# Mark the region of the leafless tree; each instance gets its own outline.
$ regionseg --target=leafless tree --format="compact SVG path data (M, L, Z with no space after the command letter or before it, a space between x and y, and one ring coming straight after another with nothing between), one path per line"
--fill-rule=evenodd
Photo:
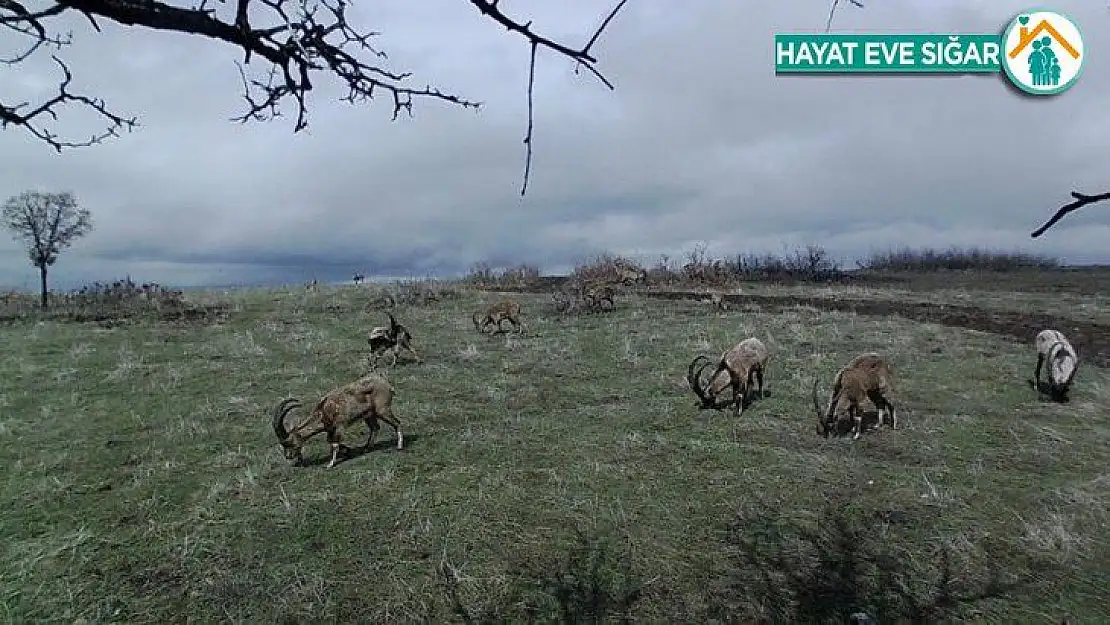
M54 26L61 15L82 14L97 33L102 19L129 26L201 36L242 50L244 55L240 68L247 110L234 121L267 120L281 115L281 104L291 99L296 109L295 133L308 126L308 95L318 78L336 80L348 90L344 100L351 103L367 101L383 91L392 98L394 120L403 110L411 115L414 98L430 98L469 108L479 108L481 103L429 86L417 87L408 81L412 74L391 68L386 55L371 42L378 32L363 30L348 22L347 13L351 0L214 0L181 0L175 3L158 0L46 0L47 8L28 8L22 0L0 0L0 25L24 38L26 43L14 56L0 59L1 64L16 65L42 49L61 49L73 42L70 34L60 34ZM0 96L0 127L19 126L59 151L65 148L93 145L139 125L136 118L113 112L103 100L71 91L73 76L64 61L56 55L52 57L62 73L56 95L37 103L6 101ZM591 48L628 0L620 0L585 44L575 48L543 36L532 29L532 21L512 18L502 11L499 0L466 0L490 20L525 39L530 47L525 171L521 194L526 193L531 163L533 126L533 87L537 49L545 48L576 61L576 67L584 67L610 89L614 87L599 71ZM57 118L59 110L70 105L87 108L104 120L105 130L83 141L59 137L47 125ZM260 57L265 71L250 78L243 66Z
M44 311L48 309L48 268L55 263L61 251L67 248L76 240L92 230L90 211L79 207L72 192L46 193L27 191L6 201L2 209L3 223L12 233L15 239L26 244L30 261L40 271L41 306Z

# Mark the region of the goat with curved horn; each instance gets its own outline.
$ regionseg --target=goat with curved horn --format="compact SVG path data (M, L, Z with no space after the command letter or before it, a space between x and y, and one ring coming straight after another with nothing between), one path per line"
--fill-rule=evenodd
M712 374L703 382L702 373L715 363L703 355L696 356L688 368L687 378L691 388L699 400L698 407L704 409L721 409L734 404L738 416L743 413L750 388L756 384L762 399L764 392L764 374L766 366L771 357L769 350L759 339L752 337L743 340L721 355ZM732 389L732 400L722 402L719 397L727 387Z
M301 403L295 398L286 398L273 409L273 428L286 458L298 465L303 464L302 448L307 440L321 433L326 433L331 450L330 460L327 469L336 466L340 452L343 448L344 429L360 421L366 422L369 433L363 451L370 448L380 427L378 421L384 421L392 427L396 433L397 449L402 449L404 440L400 422L392 412L394 389L390 383L376 374L370 374L346 385L334 389L323 396L307 416L291 428L286 428L285 419L293 409L301 407Z

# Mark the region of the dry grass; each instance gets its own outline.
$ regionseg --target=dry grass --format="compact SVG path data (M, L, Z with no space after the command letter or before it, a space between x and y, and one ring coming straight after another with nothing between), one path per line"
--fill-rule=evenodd
M469 316L484 298L471 293L397 308L428 362L386 371L397 392L395 411L405 426L406 450L397 453L386 436L373 451L328 470L288 466L268 425L267 409L288 393L308 399L367 371L365 331L382 320L367 286L340 289L260 291L205 296L227 305L227 318L209 325L172 325L149 320L113 329L58 321L17 323L1 329L0 462L9 468L0 491L6 567L0 570L0 615L9 622L73 621L147 623L200 622L445 622L619 620L627 616L649 622L821 622L864 609L883 622L979 618L994 622L1057 622L1065 613L1089 623L1110 621L1107 523L1110 518L1110 374L1093 366L1081 370L1069 405L1040 402L1024 384L1033 367L1028 348L979 332L798 308L780 314L711 312L699 303L625 299L612 314L567 319L550 313L547 295L523 296L525 334L477 337ZM807 391L815 374L826 382L853 354L874 348L894 364L901 429L872 432L855 442L817 437ZM714 353L751 334L762 338L776 355L767 372L768 395L738 419L726 412L697 411L684 382L685 365L698 349ZM313 440L305 457L325 459L326 443Z

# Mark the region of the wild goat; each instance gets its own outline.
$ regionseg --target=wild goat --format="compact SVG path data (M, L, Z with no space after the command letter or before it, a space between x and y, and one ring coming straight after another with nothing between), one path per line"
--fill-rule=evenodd
M496 324L498 332L503 332L502 321L509 321L519 334L523 331L520 319L521 311L520 304L512 300L502 300L491 305L484 311L475 312L472 316L472 320L476 329L480 332L484 332L486 327L492 324Z
M355 272L352 279L354 284L357 285L361 284L365 279L365 275L360 272Z
M570 311L574 302L572 296L564 290L558 290L552 293L552 301L554 309L558 313L566 313Z
M361 420L368 426L368 439L362 450L369 450L379 429L378 420L384 421L395 429L398 450L403 449L403 435L400 422L392 412L394 389L387 380L375 374L370 374L348 384L332 390L321 398L306 418L288 430L285 425L285 417L293 410L302 406L297 398L288 398L279 403L272 411L272 426L286 457L298 466L303 464L302 448L307 440L325 431L331 448L331 456L327 468L335 467L341 449L345 428Z
M752 337L744 340L722 354L712 375L703 384L701 373L714 363L706 356L698 355L689 365L687 379L690 386L699 399L698 407L702 409L721 409L735 403L737 415L742 415L747 394L754 381L758 386L760 397L764 396L764 372L771 356L766 346L759 339ZM719 403L717 398L727 387L731 387L733 392L732 401Z
M409 330L404 326L398 323L392 313L387 312L391 324L386 327L376 327L371 330L367 341L370 346L371 358L375 360L387 352L392 354L392 365L397 365L399 353L402 349L407 350L417 361L422 363L423 359L418 355L412 344L413 338Z
M318 283L317 279L313 279L305 283L305 291L315 291L318 287Z
M1053 400L1067 402L1070 388L1078 369L1078 356L1072 345L1062 333L1056 330L1046 329L1038 333L1035 338L1035 345L1037 356L1034 379L1029 381L1031 386L1038 391L1042 390L1041 381L1041 370L1047 360L1047 370L1048 384L1044 388Z
M581 287L581 297L587 308L594 310L612 310L615 306L615 299L617 292L613 285L605 282L585 282Z
M818 388L819 380L815 379L813 389L813 402L818 420L817 433L827 438L835 431L840 420L846 414L853 419L853 440L861 436L863 414L860 405L865 398L870 399L879 411L879 426L883 424L884 414L889 414L892 429L897 429L897 416L895 407L888 396L892 390L893 374L890 365L879 353L869 352L857 356L837 372L826 410L822 413L818 401Z
M719 292L710 292L706 298L701 301L708 304L717 312L723 312L727 310L727 305L722 294Z

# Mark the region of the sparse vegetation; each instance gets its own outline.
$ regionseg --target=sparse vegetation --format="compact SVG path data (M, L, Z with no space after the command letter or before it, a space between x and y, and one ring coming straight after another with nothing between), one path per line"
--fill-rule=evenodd
M274 438L269 411L284 396L315 397L365 372L365 329L380 322L381 313L365 306L369 286L328 288L309 294L299 284L287 290L189 294L188 299L228 311L221 323L201 327L167 324L145 314L126 327L96 328L51 313L2 332L0 460L10 471L0 488L7 566L0 570L0 604L8 621L174 623L187 613L195 621L497 622L840 622L860 610L883 622L977 620L996 622L1101 622L1110 619L1105 600L1110 448L1105 420L1110 374L1093 364L1082 372L1066 405L1043 401L1029 389L1029 336L1014 342L990 333L796 306L713 314L700 301L628 297L610 314L569 319L536 311L526 333L488 341L476 336L467 317L489 299L459 286L455 297L398 306L396 313L424 342L428 363L388 370L405 428L404 452L387 440L327 471L291 467ZM898 370L899 429L866 433L859 442L815 435L808 385L816 375L826 380L862 348L883 352ZM689 355L758 335L776 355L766 395L742 415L695 409L684 376ZM328 444L314 439L304 449L308 462L327 462ZM519 296L528 310L543 311L547 294ZM1011 306L1020 312L1026 295L1011 294Z
M200 304L189 301L181 290L167 288L155 283L136 283L128 276L124 279L110 282L95 282L68 293L54 293L51 297L53 304L47 312L42 312L41 307L29 294L10 292L0 302L0 321L11 323L21 320L38 320L43 319L99 322L108 325L144 319L199 321L216 321L227 313L227 306L220 304Z
M476 263L464 278L463 283L474 287L493 290L504 288L519 290L528 290L540 285L540 272L538 268L525 264L510 268L496 268L487 263Z
M1058 259L1043 255L972 248L963 248L953 247L945 250L905 248L872 253L857 262L858 268L871 272L911 272L918 273L944 271L980 271L1009 272L1033 269L1038 270L1055 269L1061 266Z
M431 305L441 301L457 297L459 295L457 285L445 281L428 278L395 281L392 285L384 287L370 287L373 294L371 298L371 306L381 308L389 308L397 306L416 306Z

